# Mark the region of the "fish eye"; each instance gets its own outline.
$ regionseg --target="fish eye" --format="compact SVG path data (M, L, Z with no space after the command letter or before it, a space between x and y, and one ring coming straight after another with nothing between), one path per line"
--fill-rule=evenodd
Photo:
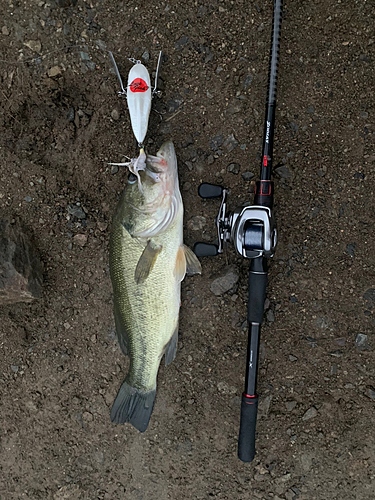
M128 176L128 182L129 184L133 184L137 181L137 177L134 173L130 172Z

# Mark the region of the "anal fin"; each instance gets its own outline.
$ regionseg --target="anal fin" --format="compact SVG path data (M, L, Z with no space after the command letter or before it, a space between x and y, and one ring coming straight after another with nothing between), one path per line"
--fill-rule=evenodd
M118 305L117 305L115 301L113 310L114 310L115 325L118 342L122 351L124 355L128 355L128 342L127 333L125 327L121 318L121 316Z
M177 350L178 338L178 325L177 327L171 338L167 344L165 348L165 366L169 365L175 358Z

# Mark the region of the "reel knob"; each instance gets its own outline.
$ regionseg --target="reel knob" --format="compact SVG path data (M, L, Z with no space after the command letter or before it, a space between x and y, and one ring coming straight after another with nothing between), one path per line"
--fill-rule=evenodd
M216 256L218 255L218 246L214 244L209 244L201 242L198 242L194 244L193 250L195 254L197 257Z
M207 199L218 198L222 196L224 190L223 186L206 183L201 183L198 189L198 193L201 198Z

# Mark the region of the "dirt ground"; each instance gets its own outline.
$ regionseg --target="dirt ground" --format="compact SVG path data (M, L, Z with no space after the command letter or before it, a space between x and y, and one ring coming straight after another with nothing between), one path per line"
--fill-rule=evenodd
M179 162L179 175L185 207L185 243L215 240L214 218L219 202L201 202L196 191L201 181L221 183L230 189L230 208L251 200L252 183L243 179L242 172L259 173L272 19L272 1L212 0L165 2L94 0L2 0L0 7L0 105L0 217L25 223L34 234L45 268L42 300L0 307L0 443L0 500L24 499L82 500L153 499L373 500L375 487L374 409L375 405L374 116L375 9L372 0L286 0L282 30L275 140L275 174L275 210L279 233L279 245L270 266L267 308L262 332L259 377L260 410L257 431L257 456L251 465L237 460L240 399L244 381L246 346L247 263L229 248L223 257L202 259L203 276L187 277L183 283L179 348L175 363L159 371L157 401L148 430L142 435L129 425L117 426L110 422L110 407L129 366L115 339L108 261L108 246L112 213L128 176L125 168L115 172L108 164L136 154L126 103L116 95L119 88L106 51L113 50L125 80L131 65L127 57L142 59L152 73L160 50L164 51L161 98L155 98L146 148L153 154L167 137L174 141ZM235 265L239 276L238 289L217 298L209 289L214 277L228 265ZM238 164L239 173L227 172L231 163ZM233 134L228 148L223 142Z

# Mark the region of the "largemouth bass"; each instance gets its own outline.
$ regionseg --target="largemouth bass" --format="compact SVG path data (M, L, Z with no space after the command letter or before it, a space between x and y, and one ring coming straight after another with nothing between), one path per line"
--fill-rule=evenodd
M114 295L114 312L117 335L121 350L130 357L129 371L118 393L111 411L111 421L118 423L129 422L143 433L147 428L153 408L156 391L156 380L160 362L164 354L166 366L175 358L177 346L181 282L186 274L201 273L201 266L194 253L183 244L183 205L178 183L177 160L172 142L166 142L155 156L146 155L142 150L138 161L131 161L128 184L114 214L110 243L110 269Z

